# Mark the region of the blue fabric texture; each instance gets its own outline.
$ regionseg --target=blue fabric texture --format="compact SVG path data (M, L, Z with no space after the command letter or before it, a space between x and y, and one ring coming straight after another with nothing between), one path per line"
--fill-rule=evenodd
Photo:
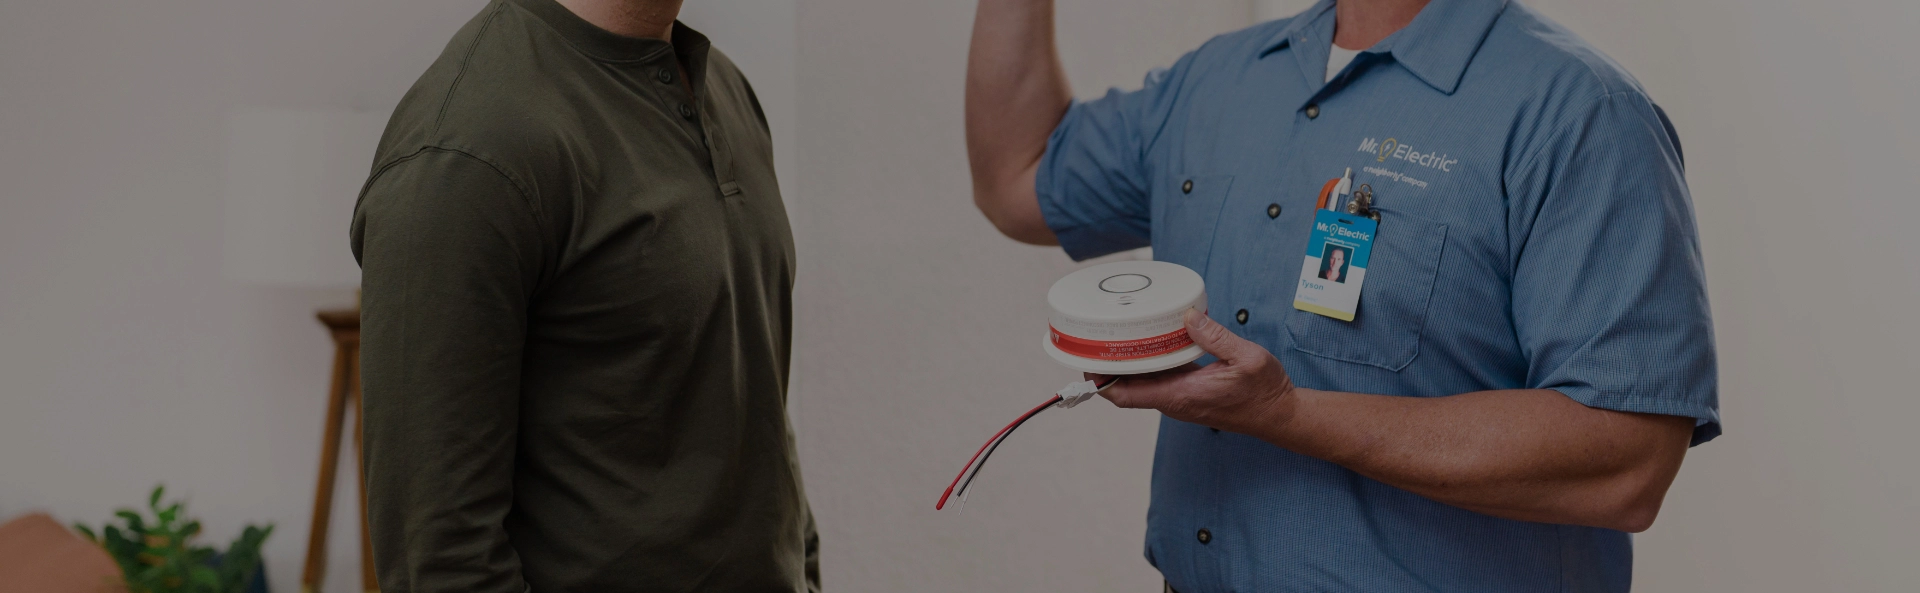
M1674 128L1629 73L1569 32L1516 1L1454 0L1430 3L1409 26L1364 52L1330 82L1323 82L1335 17L1329 0L1293 17L1221 36L1147 78L1143 88L1073 104L1051 138L1036 181L1042 210L1065 250L1078 260L1151 244L1156 258L1189 266L1206 278L1212 317L1275 354L1299 386L1410 397L1436 397L1490 389L1544 388L1596 408L1693 417L1695 445L1719 435L1715 350L1694 214ZM1145 553L1176 589L1188 593L1228 591L1626 591L1633 557L1628 534L1612 530L1506 520L1447 506L1249 437L1163 419L1155 460ZM1292 308L1319 189L1348 168L1373 190L1381 221L1355 321L1343 322Z

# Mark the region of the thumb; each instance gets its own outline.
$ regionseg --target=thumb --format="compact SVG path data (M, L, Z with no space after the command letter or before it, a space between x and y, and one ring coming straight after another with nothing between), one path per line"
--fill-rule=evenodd
M1190 337L1205 351L1224 361L1231 363L1244 357L1244 346L1249 343L1206 315L1190 308L1184 315L1184 322Z

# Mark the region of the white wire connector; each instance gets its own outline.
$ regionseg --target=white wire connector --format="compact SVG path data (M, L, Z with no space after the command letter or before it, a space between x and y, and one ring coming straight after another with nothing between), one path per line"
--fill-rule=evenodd
M945 490L936 504L936 510L942 509L951 496L958 495L962 508L971 489L971 485L987 460L1009 434L1034 416L1050 407L1069 408L1118 383L1122 377L1113 376L1103 386L1089 380L1071 383L1056 392L1055 396L1035 407L1005 427L979 449Z
M1055 393L1062 399L1054 405L1060 408L1071 408L1089 399L1099 391L1099 386L1091 380L1084 380L1070 383Z

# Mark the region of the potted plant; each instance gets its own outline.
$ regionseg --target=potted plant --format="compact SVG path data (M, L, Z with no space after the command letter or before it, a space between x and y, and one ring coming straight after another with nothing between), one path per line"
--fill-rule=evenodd
M210 547L189 545L201 532L200 522L183 517L183 503L177 501L163 508L161 501L165 486L157 486L148 497L151 520L130 509L120 509L115 514L124 521L123 527L107 524L99 534L85 525L76 523L73 527L90 540L102 546L121 568L124 581L130 593L244 593L254 584L261 565L260 548L274 527L270 524L264 528L249 524L223 553Z

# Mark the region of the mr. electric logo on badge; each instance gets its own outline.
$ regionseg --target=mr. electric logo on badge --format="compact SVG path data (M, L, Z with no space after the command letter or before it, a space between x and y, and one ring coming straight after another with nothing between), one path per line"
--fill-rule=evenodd
M1340 225L1335 224L1331 225L1324 222L1318 222L1316 225L1316 230L1338 237L1348 238L1360 241L1372 241L1371 233L1356 231Z
M1359 147L1359 151L1377 154L1377 162L1384 162L1391 157L1421 166L1439 170L1445 172L1451 172L1451 165L1458 162L1458 159L1450 159L1448 154L1432 152L1421 152L1393 138L1388 138L1382 142L1371 138L1364 138Z

